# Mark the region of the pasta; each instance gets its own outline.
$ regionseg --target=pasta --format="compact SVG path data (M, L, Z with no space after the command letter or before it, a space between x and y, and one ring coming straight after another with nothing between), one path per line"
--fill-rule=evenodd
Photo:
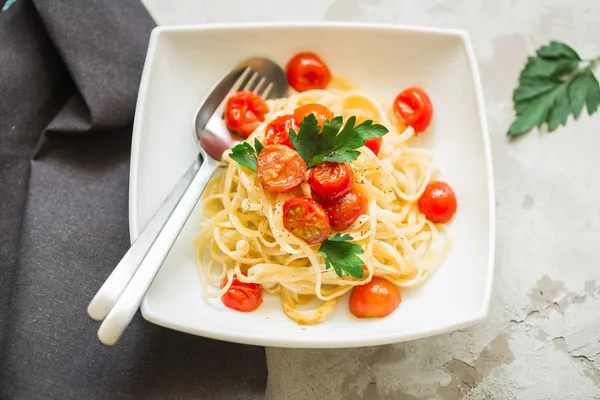
M283 203L295 196L312 196L307 177L300 186L287 193L273 193L262 187L256 172L242 166L224 154L222 164L205 191L201 206L201 230L195 241L198 268L206 298L221 297L230 289L234 275L240 282L260 284L263 290L281 298L283 310L288 317L301 324L317 324L330 316L341 297L355 287L367 283L374 277L381 277L399 287L419 285L443 261L451 246L446 225L432 222L420 211L416 203L435 173L432 153L409 145L415 134L413 128L404 126L374 98L357 90L317 89L295 93L286 98L267 101L269 110L264 120L249 137L249 143L256 139L263 141L267 125L278 116L290 114L300 105L316 103L326 106L337 116L357 116L357 122L371 120L388 128L390 132L385 137L385 143L377 156L367 147L359 148L360 155L351 165L354 175L354 185L368 196L368 212L359 216L346 231L363 250L364 274L362 279L337 275L333 269L327 269L318 246L310 245L287 230L283 223ZM308 308L303 305L311 301L317 305Z

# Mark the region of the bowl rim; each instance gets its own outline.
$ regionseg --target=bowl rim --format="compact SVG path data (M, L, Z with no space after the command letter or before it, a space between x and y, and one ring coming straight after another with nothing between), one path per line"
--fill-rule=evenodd
M318 348L336 348L370 346L413 340L436 335L464 328L487 319L492 295L495 264L496 230L495 187L491 147L480 75L473 46L469 35L465 30L414 25L403 25L375 23L325 21L311 22L269 22L200 24L157 26L151 33L136 104L132 135L129 182L129 196L128 209L130 241L134 242L140 231L137 206L138 200L138 186L141 128L149 84L151 80L151 66L156 55L157 44L161 36L173 33L189 33L211 31L268 30L324 28L340 30L364 30L410 32L456 37L461 40L467 55L472 83L474 88L478 112L479 126L483 141L486 173L489 223L488 234L489 235L487 268L489 272L485 285L484 298L479 311L470 318L456 323L452 323L424 332L406 335L400 339L393 333L380 335L375 339L355 338L349 337L334 340L310 338L292 341L285 338L271 340L266 344L263 336L258 334L240 336L239 334L213 328L209 331L203 331L201 336L209 338L253 345L265 345L277 347ZM167 324L153 316L148 310L145 297L141 306L141 313L145 319L155 324L199 336L198 330L171 323Z

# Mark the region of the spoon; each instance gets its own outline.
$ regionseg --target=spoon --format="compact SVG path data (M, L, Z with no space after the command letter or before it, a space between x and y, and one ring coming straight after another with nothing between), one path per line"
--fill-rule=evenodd
M231 134L226 127L222 116L228 99L233 94L241 90L249 90L259 94L264 98L277 98L285 96L288 86L285 72L276 64L267 58L252 58L239 64L217 84L206 98L201 102L194 119L194 132L200 147L198 156L161 205L90 303L88 307L88 313L93 319L103 321L98 331L98 337L103 344L112 345L116 343L132 319L148 289L217 167L223 153L235 145L241 138Z

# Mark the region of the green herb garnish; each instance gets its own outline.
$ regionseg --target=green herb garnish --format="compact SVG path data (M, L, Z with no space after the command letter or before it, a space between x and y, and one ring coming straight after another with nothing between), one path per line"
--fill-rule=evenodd
M255 138L255 149L247 142L243 142L233 147L231 152L230 157L241 165L250 169L256 173L256 169L257 157L260 153L264 147L260 141Z
M264 147L260 141L256 138L255 139L255 145L256 155L258 156L260 154Z
M388 132L387 128L370 120L365 121L355 127L356 117L350 116L342 130L343 118L339 116L325 122L321 133L316 119L313 114L309 114L304 118L297 135L291 128L288 133L292 143L307 165L310 168L327 161L341 163L356 160L361 153L357 149L365 145L366 140L383 136Z
M288 134L292 144L296 150L304 160L307 165L308 165L317 148L319 141L319 137L320 127L318 126L318 122L315 116L311 113L306 116L301 124L297 134L293 129L289 129Z
M292 144L309 168L313 167L323 162L329 161L338 163L349 162L357 159L360 153L357 149L365 145L367 140L384 136L388 131L383 125L375 124L370 119L354 127L357 117L349 117L342 130L343 118L339 116L325 122L322 131L316 118L312 113L306 116L300 126L297 133L291 129L287 132ZM232 149L230 157L241 165L256 171L257 156L263 148L262 144L255 138L255 150L247 141L237 145Z
M315 154L308 165L309 168L326 161L341 163L356 160L361 153L355 149L363 147L368 139L378 138L383 136L389 132L387 128L379 124L375 124L370 120L365 121L355 127L356 117L350 117L341 131L340 130L343 121L341 115L330 121L326 121L319 139Z
M582 60L575 50L563 43L552 41L549 45L540 47L534 56L529 58L519 77L519 85L513 92L514 109L516 113L516 119L509 128L507 135L515 137L526 133L536 126L539 127L546 122L548 131L553 131L561 125L565 125L569 115L573 115L574 119L579 118L585 103L589 116L597 111L600 100L600 85L593 73L593 69L600 61L600 57L594 59Z
M341 235L339 232L336 235L328 238L320 245L319 251L324 257L326 269L333 268L339 277L346 275L355 278L362 279L364 272L362 267L364 263L362 259L357 255L365 253L361 246L350 242L353 238L348 234Z

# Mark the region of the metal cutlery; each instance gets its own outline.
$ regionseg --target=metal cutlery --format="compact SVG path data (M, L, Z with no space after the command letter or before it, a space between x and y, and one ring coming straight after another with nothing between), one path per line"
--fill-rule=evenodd
M94 320L103 321L98 331L98 337L103 344L112 345L116 343L130 322L140 305L143 298L209 181L217 167L223 153L235 145L241 138L232 135L225 126L223 115L227 101L232 94L241 90L249 90L259 94L265 98L274 98L283 97L287 91L287 79L283 70L271 60L264 58L252 58L241 63L222 79L200 104L194 118L194 131L200 147L198 157L190 166L147 224L125 255L89 304L88 313Z

